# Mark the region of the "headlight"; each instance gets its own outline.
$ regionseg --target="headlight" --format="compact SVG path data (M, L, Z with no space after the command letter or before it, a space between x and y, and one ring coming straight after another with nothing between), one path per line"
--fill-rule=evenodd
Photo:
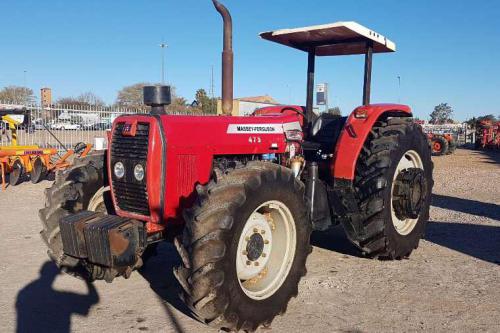
M144 168L141 164L137 164L134 168L134 178L135 176L136 180L141 181L143 180L145 175Z
M117 178L123 178L125 173L125 169L123 163L121 162L117 162L114 166L114 173Z

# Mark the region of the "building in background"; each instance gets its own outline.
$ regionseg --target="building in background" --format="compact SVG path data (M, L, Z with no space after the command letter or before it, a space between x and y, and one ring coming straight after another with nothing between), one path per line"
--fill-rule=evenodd
M252 114L256 109L269 106L273 106L280 105L275 99L268 95L263 96L247 97L240 98L233 100L233 109L232 116L244 116ZM222 114L222 104L220 98L217 103L217 114Z
M41 103L42 107L46 107L52 105L52 99L51 88L41 88Z

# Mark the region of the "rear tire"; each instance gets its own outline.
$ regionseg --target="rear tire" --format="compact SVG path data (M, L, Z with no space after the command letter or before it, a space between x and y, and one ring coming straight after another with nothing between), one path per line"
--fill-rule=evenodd
M442 136L438 135L436 135L432 138L431 143L432 151L432 155L436 156L440 156L446 154L448 150L449 145L447 140Z
M343 222L348 238L366 255L373 258L396 259L408 257L413 250L418 247L419 241L423 236L426 224L429 217L429 208L433 183L432 176L433 165L427 139L418 125L414 124L410 118L390 118L376 123L369 137L365 143L357 162L354 185L358 201L359 211ZM410 198L415 192L418 200L403 200L402 188L412 188ZM408 213L405 209L413 211Z
M224 330L239 330L254 331L261 325L269 325L276 315L284 313L290 299L298 294L298 282L306 273L306 259L312 248L309 243L311 225L306 210L303 183L296 179L290 170L271 163L261 162L250 162L244 167L235 169L227 173L216 170L214 179L207 185L197 187L198 199L192 208L184 212L186 224L182 242L177 239L176 244L184 265L177 268L174 272L184 290L184 300L200 320L209 325ZM259 223L263 226L252 227L251 223ZM290 227L283 229L283 224Z

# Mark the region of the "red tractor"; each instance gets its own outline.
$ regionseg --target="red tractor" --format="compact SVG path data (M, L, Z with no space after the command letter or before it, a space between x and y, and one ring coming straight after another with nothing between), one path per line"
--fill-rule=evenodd
M224 21L222 104L224 116L167 115L164 108L170 101L170 88L162 86L144 87L144 102L152 107L149 115L121 116L114 121L106 156L92 155L78 161L72 169L59 173L52 187L46 191L46 205L40 212L43 228L41 234L48 247L48 254L63 271L90 280L103 279L109 282L120 276L127 277L144 263L158 242L173 239L183 264L175 269L175 275L184 290L183 300L201 321L219 329L255 331L260 325L269 325L275 316L285 312L290 298L297 296L299 280L306 274L306 258L311 253L310 236L312 230L323 230L340 223L344 226L347 236L367 257L390 259L406 258L417 246L425 230L433 184L431 154L427 140L420 127L413 123L409 106L394 104L370 104L372 53L393 52L396 46L383 36L353 22L349 22L262 33L262 38L296 48L308 54L307 90L306 107L279 106L262 109L251 116L232 117L232 26L230 13L222 4L213 0ZM316 56L332 56L364 53L365 65L363 104L348 117L313 114L313 93Z
M432 151L432 155L438 156L445 155L453 154L457 147L457 141L453 134L449 133L442 134L438 134L429 132L427 133L428 139L430 143Z

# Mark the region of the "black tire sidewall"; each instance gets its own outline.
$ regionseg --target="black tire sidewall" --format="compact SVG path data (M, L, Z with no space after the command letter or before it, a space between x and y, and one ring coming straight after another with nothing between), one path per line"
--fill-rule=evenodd
M399 135L397 148L391 151L390 157L393 162L386 172L387 184L383 195L385 204L383 211L383 218L385 222L385 232L390 247L396 257L410 253L417 245L424 232L428 216L428 211L431 199L432 179L432 164L430 156L430 152L426 138L415 126L411 126L405 135ZM412 231L406 235L402 235L397 232L392 220L392 191L393 177L398 164L404 154L411 150L416 151L419 155L423 164L425 177L427 181L427 192L426 197L416 224Z
M228 295L229 309L238 309L238 317L256 323L265 322L283 311L291 296L296 294L298 284L302 276L309 250L310 227L308 222L304 200L299 193L295 191L293 183L281 178L279 174L277 178L269 177L270 173L265 173L261 185L255 188L246 188L246 200L244 204L233 212L234 224L231 237L228 241L228 252L224 263L225 285ZM278 201L286 205L294 219L296 234L296 249L293 262L287 277L278 290L269 298L262 300L255 300L246 295L239 283L236 270L236 263L238 242L246 222L250 216L259 206L268 201Z

